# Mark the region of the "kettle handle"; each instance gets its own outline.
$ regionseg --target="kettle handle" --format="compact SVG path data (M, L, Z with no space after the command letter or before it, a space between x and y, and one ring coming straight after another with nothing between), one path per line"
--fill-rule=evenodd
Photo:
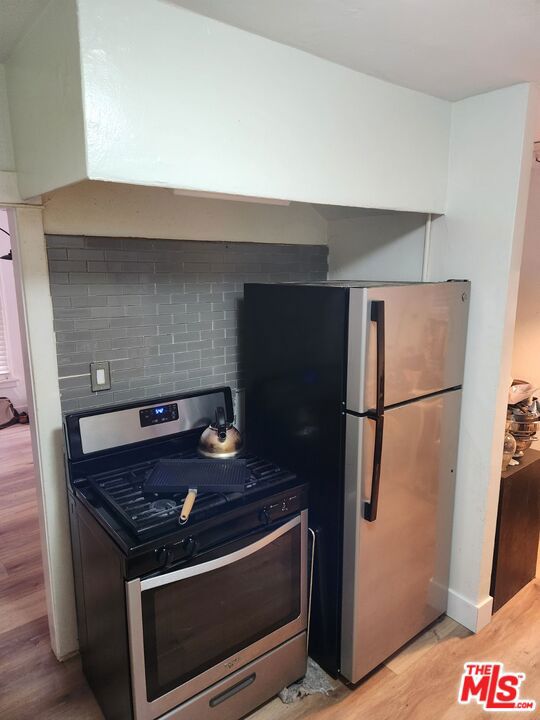
M224 408L220 406L216 408L216 429L218 434L218 438L220 442L224 442L226 438L227 432L227 421Z

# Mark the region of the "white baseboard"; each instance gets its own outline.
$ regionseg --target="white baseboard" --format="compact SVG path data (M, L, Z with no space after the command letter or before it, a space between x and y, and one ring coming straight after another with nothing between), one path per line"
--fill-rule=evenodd
M491 621L493 600L492 596L487 596L484 600L479 603L474 603L453 590L449 589L448 594L448 604L447 615L473 632L478 633Z

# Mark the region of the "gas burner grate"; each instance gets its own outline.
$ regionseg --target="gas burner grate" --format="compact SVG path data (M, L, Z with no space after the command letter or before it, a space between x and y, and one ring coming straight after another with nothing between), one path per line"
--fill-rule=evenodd
M144 480L155 465L155 461L126 468L120 471L109 472L91 476L88 479L103 501L138 538L149 538L177 528L179 517L186 493L145 493L143 489ZM242 493L199 493L189 521L191 524L216 514L232 503L241 503L254 494L271 486L288 483L296 479L294 474L281 468L277 465L254 456L245 456L246 464L250 471L250 478ZM167 458L197 458L195 451L171 456Z

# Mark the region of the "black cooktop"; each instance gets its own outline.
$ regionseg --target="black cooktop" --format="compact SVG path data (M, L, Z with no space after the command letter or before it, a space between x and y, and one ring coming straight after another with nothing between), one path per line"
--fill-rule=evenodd
M156 461L137 464L118 470L88 476L87 479L106 505L115 516L141 540L155 537L179 528L179 517L186 493L168 494L146 493L143 489L144 480L151 471ZM242 493L199 493L189 519L188 526L238 505L248 502L262 494L271 493L281 485L288 485L296 479L295 474L282 468L275 464L251 455L243 456L250 471L250 478ZM198 458L195 450L167 456L168 459L177 458Z

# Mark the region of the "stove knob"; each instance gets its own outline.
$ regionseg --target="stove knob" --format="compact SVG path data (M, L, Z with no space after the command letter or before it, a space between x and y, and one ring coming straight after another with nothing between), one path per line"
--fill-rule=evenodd
M156 549L155 553L158 562L161 566L165 566L169 562L170 556L170 550L166 547L163 547Z
M196 546L196 539L192 536L187 536L182 542L182 549L186 555L191 555L194 553Z

